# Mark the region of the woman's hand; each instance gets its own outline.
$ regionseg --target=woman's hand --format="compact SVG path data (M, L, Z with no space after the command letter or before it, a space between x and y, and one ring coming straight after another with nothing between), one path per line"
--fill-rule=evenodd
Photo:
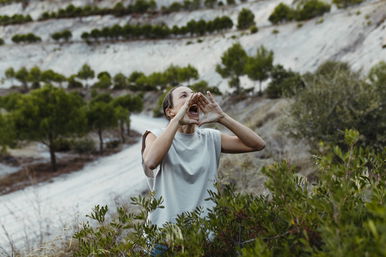
M212 94L208 91L207 90L208 98L203 95L203 94L199 93L199 95L197 103L200 109L203 113L203 119L200 119L199 123L197 124L200 126L207 123L216 122L220 120L220 119L224 117L224 113L219 105L215 100L215 99Z
M181 108L173 119L176 119L179 123L180 125L199 124L199 121L191 118L187 115L187 113L192 104L193 104L198 101L197 100L199 96L199 94L194 92Z

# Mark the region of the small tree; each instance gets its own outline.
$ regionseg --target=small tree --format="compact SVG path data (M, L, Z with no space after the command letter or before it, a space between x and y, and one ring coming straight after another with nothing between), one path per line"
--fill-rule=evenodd
M302 78L300 74L297 73L290 70L286 70L283 66L279 64L274 66L271 72L271 80L268 85L267 89L265 91L269 98L289 97L294 96L301 90L305 88L305 85Z
M52 170L56 170L55 142L60 137L76 134L81 132L85 126L85 117L81 110L84 103L81 97L76 94L71 94L67 93L62 89L56 88L51 85L47 85L40 89L33 90L30 94L21 96L18 102L18 108L12 112L12 118L15 125L15 130L19 139L38 141L44 144L48 147L50 153Z
M229 48L224 52L221 58L221 64L216 64L216 72L220 74L224 78L230 78L229 82L229 86L236 89L235 93L237 94L240 93L240 84L239 77L244 74L245 69L245 65L247 61L248 57L243 47L239 43L235 43Z
M24 89L27 90L28 88L28 77L29 73L27 69L24 67L20 68L15 74L15 77L18 81L22 83Z
M257 51L255 56L251 57L248 57L247 60L245 67L245 72L250 79L255 81L256 80L260 81L259 82L259 94L262 94L262 82L267 79L269 78L269 72L272 70L273 64L274 53L272 51L268 51L264 46L261 46Z
M114 84L114 89L124 89L128 87L129 83L127 77L122 73L118 73L114 76L113 80Z
M81 79L86 81L86 85L86 89L88 89L88 82L87 82L89 79L93 79L95 77L95 73L88 64L84 64L78 72L77 75L77 77Z
M238 23L237 28L241 30L250 28L252 26L256 25L254 19L255 17L251 10L244 8L240 11L240 12L238 16Z
M271 23L276 24L289 21L294 19L295 11L292 9L287 5L283 3L280 3L280 4L276 6L272 13L268 18Z
M88 127L91 130L95 130L98 134L100 145L99 150L102 154L104 150L103 134L104 130L117 126L117 122L116 113L109 97L109 95L98 95L92 99L88 105L87 111L87 115Z

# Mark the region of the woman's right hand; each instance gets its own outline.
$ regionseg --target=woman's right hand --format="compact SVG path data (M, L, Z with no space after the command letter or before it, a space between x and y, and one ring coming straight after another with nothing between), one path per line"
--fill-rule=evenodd
M187 113L192 104L197 102L199 95L198 93L194 93L190 95L189 99L187 99L185 103L181 108L173 119L176 119L180 125L184 125L197 124L198 126L199 121L191 118L187 115Z

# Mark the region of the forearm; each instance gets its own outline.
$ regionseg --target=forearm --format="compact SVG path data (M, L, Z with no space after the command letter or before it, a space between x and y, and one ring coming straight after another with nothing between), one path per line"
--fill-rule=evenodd
M175 135L179 127L179 123L176 119L172 119L169 123L164 132L155 139L152 143L149 148L145 149L144 156L144 161L145 165L151 169L153 169L157 167L165 156L169 150L172 143Z
M234 119L228 115L229 114L224 113L222 118L219 119L218 122L223 125L235 134L241 141L241 142L247 146L257 150L261 150L265 147L265 143L263 139L252 130Z

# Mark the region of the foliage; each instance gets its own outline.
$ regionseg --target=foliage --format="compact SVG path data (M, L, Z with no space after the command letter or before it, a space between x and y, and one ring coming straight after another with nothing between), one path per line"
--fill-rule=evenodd
M359 4L363 2L363 0L333 0L333 3L339 8L347 8L347 7Z
M279 64L274 66L270 74L271 80L268 85L265 91L268 97L271 98L290 97L294 96L299 93L299 91L303 89L305 85L302 78L300 74L290 70L286 70L283 66Z
M214 87L210 87L206 81L202 80L200 81L195 83L189 86L194 92L198 92L205 93L205 95L207 91L211 92L211 93L216 95L220 95L222 94L218 87L212 86Z
M344 130L352 128L359 130L362 135L361 142L368 145L379 146L385 146L385 125L383 112L385 97L380 94L378 88L373 84L368 83L361 79L359 72L352 72L346 64L331 62L327 62L319 67L315 74L308 74L303 76L307 87L295 97L295 101L291 108L291 112L292 120L291 124L295 136L306 138L315 143L321 140L328 142L340 142L339 139Z
M4 26L9 25L26 23L32 21L32 19L30 15L26 15L26 16L18 14L15 14L11 16L4 15L0 15L0 25Z
M358 131L349 130L345 131L345 151L337 146L324 145L320 156L315 159L318 172L313 182L295 173L296 169L285 160L265 167L261 170L267 178L265 185L270 195L257 195L236 193L233 186L220 187L218 192L211 192L210 200L215 202L215 206L205 218L200 208L178 215L175 224L167 223L161 228L147 222L148 213L157 208L162 208L162 199L143 197L131 198L133 204L141 208L135 212L118 206L116 216L108 220L106 215L109 211L107 206L96 206L89 216L93 223L86 222L74 236L79 242L75 256L147 256L156 243L166 245L168 249L164 256L293 256L359 256L383 256L386 239L386 211L385 202L386 198L385 167L386 148L377 152L372 149L355 146L360 137Z
M4 39L0 38L0 46L3 45L4 45L5 41L4 43Z
M243 48L240 43L234 43L231 47L226 50L221 57L221 64L216 64L216 72L220 74L224 78L230 78L229 83L228 81L230 87L234 87L236 90L236 94L240 92L240 84L239 77L244 74L245 69L245 65L248 59L247 54Z
M96 152L96 149L94 141L92 139L85 137L87 138L82 138L73 140L71 143L71 150L79 154L87 154Z
M272 13L268 18L271 23L276 24L285 22L293 20L294 16L294 10L290 7L287 5L283 3L279 3L275 8Z
M52 35L51 33L51 38L55 40L56 41L58 41L62 39L66 42L68 42L71 37L72 37L72 33L68 30L64 30L62 31L53 33Z
M251 57L248 57L245 66L245 72L250 79L255 81L256 80L260 81L259 86L259 92L261 95L262 91L262 87L261 82L269 78L269 74L272 69L273 65L274 54L273 51L269 51L263 46L261 46L261 47L257 49L256 55Z
M295 19L298 21L302 21L311 19L315 17L323 15L325 13L330 11L331 6L328 4L322 1L318 0L308 0L303 4L299 6L298 7L295 14Z
M269 17L269 21L274 24L286 22L294 20L301 21L312 19L312 18L323 15L325 13L330 11L331 6L323 1L317 0L307 0L302 2L294 9L283 3L278 4L272 13Z
M133 39L160 39L169 38L173 36L188 35L186 34L195 35L203 35L207 33L219 32L225 30L233 28L233 21L227 16L223 16L221 17L216 17L214 20L206 21L202 19L197 21L195 20L191 20L184 26L174 26L171 28L166 25L155 25L147 24L141 25L139 24L133 25L129 23L123 26L117 24L110 27L104 27L101 29L94 29L89 32L82 32L81 38L88 43L92 43L92 40L97 41L101 39L108 40L115 40L124 39L128 40Z
M7 151L7 147L13 145L16 137L14 126L9 114L2 114L0 110L0 155L5 154Z
M40 37L33 34L33 33L30 33L26 34L17 34L12 37L12 41L16 43L20 43L24 42L31 43L40 42L41 40L41 38Z
M20 96L17 103L17 108L13 110L11 116L15 126L15 130L18 138L28 140L39 141L48 146L51 157L52 170L56 170L56 163L54 142L61 136L66 136L80 133L84 127L84 113L80 110L84 103L82 98L75 94L67 93L62 89L56 88L51 85L47 85L42 88L31 91L29 94Z
M238 16L238 21L237 28L240 29L247 29L255 25L254 17L255 19L255 17L252 11L248 9L244 8L240 11L240 12Z
M78 78L86 81L86 88L88 88L87 80L92 79L95 77L95 73L93 69L88 64L84 64L80 69L77 74L77 76Z

